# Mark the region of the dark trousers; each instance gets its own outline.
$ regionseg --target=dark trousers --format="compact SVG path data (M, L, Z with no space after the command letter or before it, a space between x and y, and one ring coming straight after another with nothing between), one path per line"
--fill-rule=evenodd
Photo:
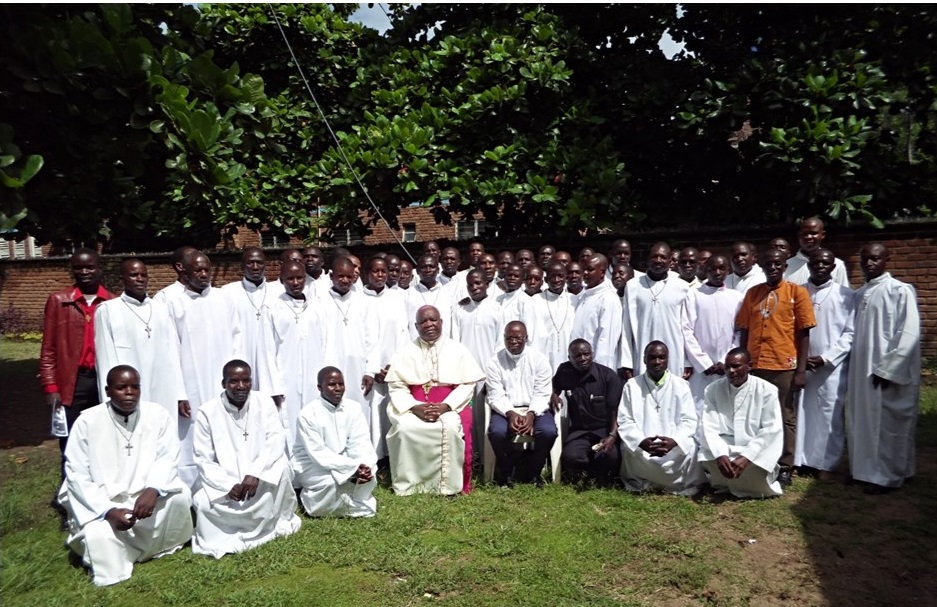
M778 462L779 466L783 469L793 468L797 427L797 405L792 387L792 383L795 372L794 370L774 370L752 369L751 374L770 382L778 388L778 394L781 407L783 426L783 448L781 457Z
M549 453L557 437L558 433L553 416L549 413L536 417L534 423L534 448L527 450L516 449L512 442L514 435L511 431L508 419L492 410L487 434L496 456L496 477L501 483L512 479L521 482L533 482L540 474L545 465Z
M562 468L564 480L568 482L574 482L584 475L602 484L611 484L620 474L621 463L620 446L617 442L611 453L607 454L594 452L592 447L607 436L607 432L579 430L570 432L569 436L564 444L562 452Z
M101 403L97 382L97 376L94 369L79 369L76 384L73 401L69 406L65 406L66 420L67 426L70 433L73 426L79 415L85 410ZM62 454L61 474L64 481L65 475L65 450L67 445L68 437L60 437L59 441Z

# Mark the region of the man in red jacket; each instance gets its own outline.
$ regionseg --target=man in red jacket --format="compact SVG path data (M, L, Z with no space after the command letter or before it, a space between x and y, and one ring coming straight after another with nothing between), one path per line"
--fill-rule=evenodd
M79 415L83 410L100 404L95 367L94 332L94 315L97 307L101 302L111 299L115 296L101 286L102 270L97 252L91 249L83 248L75 252L70 259L71 269L75 284L70 288L51 294L46 302L44 314L44 325L39 367L40 382L46 395L46 404L55 407L64 407L67 424L69 431ZM59 438L61 450L64 454L68 436Z

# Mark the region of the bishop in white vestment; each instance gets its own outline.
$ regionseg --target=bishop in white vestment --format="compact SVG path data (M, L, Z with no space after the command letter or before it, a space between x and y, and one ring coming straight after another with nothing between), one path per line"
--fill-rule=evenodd
M300 528L301 522L296 513L296 496L292 486L284 430L271 397L258 392L251 392L251 370L245 361L233 360L224 366L223 378L224 391L216 398L204 404L198 414L195 430L195 459L199 472L200 488L195 492L193 500L196 511L196 526L192 544L192 552L220 558L226 554L240 552L261 545L278 537L290 535Z
M867 283L856 292L855 332L850 366L846 417L850 467L853 478L871 484L865 489L870 493L881 493L898 487L915 474L915 428L918 415L921 377L920 342L920 317L913 287L892 277L885 269L889 250L876 242L863 248L860 257Z
M85 565L91 568L94 584L100 586L112 585L130 578L134 564L176 552L192 535L191 496L188 487L178 478L179 444L170 414L159 404L140 401L140 376L131 366L121 365L111 369L107 376L107 402L83 411L74 425L66 449L65 480L59 492L59 501L68 513L69 533L67 544L81 556Z
M392 426L387 436L394 492L401 496L419 492L439 493L448 495L471 492L471 434L472 416L471 403L476 383L484 379L484 375L469 351L456 341L441 336L443 329L439 311L430 305L418 310L416 322L420 337L402 348L392 359L387 377L392 404L388 412Z
M696 438L698 419L695 404L687 382L667 370L668 347L660 341L653 341L645 347L644 360L647 371L628 380L624 387L618 413L618 434L622 441L622 476L626 489L633 491L656 489L675 494L691 496L697 493L699 485L706 479L697 458L697 445Z
M745 349L737 348L730 351L725 360L726 377L719 379L706 389L700 435L700 459L709 476L711 486L717 490L727 490L737 497L769 497L783 494L777 478L779 469L778 462L783 446L783 429L777 388L767 381L749 374L751 357Z
M322 393L303 408L298 423L298 435L291 460L295 481L301 488L301 501L307 514L316 517L331 516L370 517L376 515L377 505L372 493L376 485L375 473L377 464L377 455L371 441L367 421L363 418L359 404L343 397L345 390L343 374L335 367L324 367L316 376Z

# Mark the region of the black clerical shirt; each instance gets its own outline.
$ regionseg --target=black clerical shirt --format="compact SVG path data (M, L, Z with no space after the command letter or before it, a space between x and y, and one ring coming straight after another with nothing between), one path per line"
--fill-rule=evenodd
M623 390L623 383L615 371L603 365L594 362L585 373L575 369L570 362L564 362L559 366L552 380L553 390L555 394L566 393L568 415L570 422L570 432L587 431L602 434L610 432L617 417L617 413Z

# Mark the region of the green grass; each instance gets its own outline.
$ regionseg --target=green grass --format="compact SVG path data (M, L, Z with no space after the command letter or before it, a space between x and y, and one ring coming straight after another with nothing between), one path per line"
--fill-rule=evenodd
M298 533L245 553L217 560L192 554L188 548L162 559L137 565L132 580L111 588L95 588L83 568L71 564L56 514L47 504L58 483L58 451L51 444L0 452L2 565L0 588L3 606L186 606L297 606L426 605L477 606L734 605L789 604L870 605L933 600L935 585L937 513L937 387L924 389L919 430L919 474L912 484L888 496L866 497L857 487L797 480L794 489L778 499L762 501L701 500L600 489L578 491L569 486L523 487L507 490L483 485L470 495L451 500L432 496L397 497L384 488L377 489L378 516L366 520L307 519ZM2 344L4 363L14 355Z

